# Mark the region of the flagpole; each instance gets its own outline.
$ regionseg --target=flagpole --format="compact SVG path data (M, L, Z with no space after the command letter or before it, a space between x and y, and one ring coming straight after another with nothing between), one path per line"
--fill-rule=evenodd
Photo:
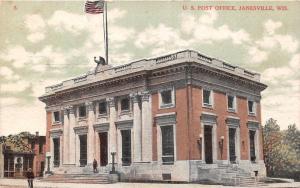
M105 49L105 56L106 64L108 64L108 34L107 19L107 3L108 2L104 1L104 11L103 18L104 34L104 41L105 47L104 45Z

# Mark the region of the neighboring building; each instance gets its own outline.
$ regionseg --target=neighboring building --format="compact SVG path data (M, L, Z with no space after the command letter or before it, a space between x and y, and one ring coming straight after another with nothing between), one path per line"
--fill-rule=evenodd
M229 177L225 169L238 169L242 172L253 175L256 169L260 177L265 177L265 167L263 159L261 119L261 92L267 87L259 81L261 75L204 55L192 50L186 50L180 52L156 58L142 60L116 67L98 64L95 70L84 75L46 88L46 93L38 99L46 103L47 123L46 149L51 155L51 170L55 173L62 170L68 173L77 167L78 171L91 167L94 157L98 162L101 171L110 170L112 161L111 152L116 152L117 171L121 174L121 180L163 180L195 182L208 179L215 182L228 181L223 178Z
M3 177L21 178L25 178L25 174L30 167L36 176L42 176L43 174L45 162L45 143L46 141L45 136L39 136L37 131L36 135L25 132L15 135L10 135L6 137L3 137L3 143L1 149L1 154L3 157L3 168L0 173L3 173Z
M4 174L4 158L2 150L3 148L2 144L0 142L0 178L3 178Z

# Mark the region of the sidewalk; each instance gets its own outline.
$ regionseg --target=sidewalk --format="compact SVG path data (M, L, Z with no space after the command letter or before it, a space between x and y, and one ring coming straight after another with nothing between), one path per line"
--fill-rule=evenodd
M191 184L173 184L153 183L126 183L104 184L84 184L62 183L58 183L42 182L38 180L34 180L34 188L222 188L230 188L229 186L213 185ZM0 188L27 188L27 180L25 179L0 179ZM279 183L269 184L266 186L263 186L267 188L271 187L273 188L277 187L292 188L300 187L300 182L296 182L292 183Z

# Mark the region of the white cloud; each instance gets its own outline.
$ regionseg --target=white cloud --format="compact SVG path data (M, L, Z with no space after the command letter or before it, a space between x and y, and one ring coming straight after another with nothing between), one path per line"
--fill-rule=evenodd
M199 22L203 24L208 24L212 25L217 19L218 18L218 14L217 11L206 11L205 14L201 15L199 18Z
M28 34L27 38L30 42L35 43L39 42L45 39L45 34L46 24L44 20L40 15L36 14L32 15L27 15L25 18L25 24L26 28L30 31L29 36Z
M124 17L127 13L125 10L122 10L118 8L114 8L108 11L108 23L113 24L111 23L115 23L118 20Z
M12 65L16 68L21 68L26 64L24 63L29 62L33 55L32 53L26 51L24 47L19 45L13 47L9 47L4 51L0 53L0 59L2 59L6 61L12 62Z
M294 70L298 72L300 68L300 53L294 55L289 63L290 67Z
M272 117L273 118L277 120L282 129L286 129L289 124L291 124L295 123L299 128L300 122L299 111L295 109L299 109L300 101L300 96L298 93L294 95L290 95L290 91L286 90L286 92L279 94L275 95L263 96L261 103L262 103L262 107L263 111L262 112L263 122Z
M268 53L259 49L256 47L250 47L248 50L248 54L251 62L254 63L260 63L266 60L267 60L268 56Z
M298 41L291 36L289 35L276 35L274 36L276 40L277 40L280 45L281 49L288 52L293 53L296 51L297 51L299 43L298 42Z
M14 71L9 68L5 66L1 67L0 68L0 76L8 80L16 80L20 78L20 76L14 73Z
M25 23L26 29L27 27L30 31L35 32L39 31L44 30L44 29L46 25L44 20L40 15L36 14L33 14L35 15L27 15L25 18Z
M35 43L39 42L45 39L45 34L40 32L34 32L36 33L29 34L27 37L27 38L30 42Z
M267 33L271 35L275 33L276 30L282 26L282 23L281 22L277 22L269 19L269 20L266 21L264 25L264 27Z
M19 103L20 99L13 97L2 97L0 101L0 106L3 107L15 105Z
M55 29L56 31L61 32L64 30L71 32L73 34L77 35L81 33L81 31L85 30L87 28L88 22L88 21L86 17L87 16L75 14L60 10L56 10L58 11L55 11L51 18L47 21L48 25Z
M265 70L262 74L262 80L266 82L269 82L274 84L278 84L279 82L279 80L283 80L289 78L293 73L293 72L289 67L285 66L286 67L273 68L269 68Z
M28 88L31 84L28 82L24 80L18 80L20 81L9 83L2 83L0 86L1 93L2 92L21 92Z
M33 104L22 106L14 107L16 106L8 106L0 108L0 119L1 125L9 125L8 128L3 126L4 127L0 126L0 129L1 135L15 134L22 131L28 131L32 133L35 133L35 131L39 131L41 135L45 135L45 123L44 123L46 118L44 108L44 104L42 104L42 102L37 101Z

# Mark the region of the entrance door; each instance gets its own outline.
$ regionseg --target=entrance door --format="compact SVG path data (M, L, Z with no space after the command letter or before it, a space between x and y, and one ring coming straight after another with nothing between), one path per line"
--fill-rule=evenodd
M122 165L125 166L129 166L131 163L131 130L121 130L122 140Z
M53 160L54 164L54 167L58 167L60 164L60 139L58 138L53 138L54 152L54 162Z
M87 135L79 135L80 145L80 166L86 166L87 164Z
M108 151L107 132L102 132L104 133L99 133L100 145L100 166L106 166L108 163Z
M236 129L232 128L229 128L229 150L230 162L234 163L236 162L235 143Z
M205 161L207 164L211 164L213 163L213 159L212 142L212 126L204 126L204 142L205 146L204 144L205 150Z

